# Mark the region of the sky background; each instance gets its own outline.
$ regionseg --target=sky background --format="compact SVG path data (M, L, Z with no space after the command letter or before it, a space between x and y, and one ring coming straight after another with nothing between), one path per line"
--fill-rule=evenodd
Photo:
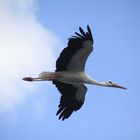
M73 140L77 139L82 140L140 140L140 97L139 74L140 68L139 64L140 58L140 0L134 0L76 0L67 1L61 0L57 1L51 0L0 0L0 78L0 140L50 140ZM55 116L60 98L60 94L51 82L29 83L21 80L23 76L36 76L42 71L46 71L55 70L55 61L64 47L66 47L68 39L81 25L85 31L87 24L90 25L94 39L94 51L89 58L86 67L86 72L95 79L101 81L110 81L118 83L128 88L128 90L125 90L87 85L88 89L85 102L82 108L71 116L69 119L62 122Z

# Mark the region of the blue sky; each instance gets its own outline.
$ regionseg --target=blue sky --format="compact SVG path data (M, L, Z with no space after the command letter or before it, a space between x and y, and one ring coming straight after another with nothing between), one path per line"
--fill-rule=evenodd
M42 139L40 140L53 139L51 140L65 139L70 140L74 139L87 140L140 140L140 97L139 74L140 68L139 63L140 57L139 53L140 39L140 2L137 0L118 0L111 1L81 0L76 0L67 1L61 0L57 1L49 0L28 0L7 0L0 2L1 20L0 29L4 31L0 33L1 41L0 46L0 62L1 68L0 72L1 77L0 84L0 140L35 140ZM101 81L112 81L126 86L129 90L124 90L87 85L88 89L84 106L78 111L72 115L69 119L62 122L55 116L60 96L54 85L49 82L31 83L26 83L20 79L24 76L30 75L35 76L42 71L55 70L55 61L64 47L66 47L68 37L74 33L81 25L85 30L88 23L93 33L94 41L94 51L90 56L87 63L86 68L87 73L91 75L95 79Z

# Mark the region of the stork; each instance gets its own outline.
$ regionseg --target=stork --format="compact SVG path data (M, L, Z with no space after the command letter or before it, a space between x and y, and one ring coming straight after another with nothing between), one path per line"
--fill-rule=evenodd
M117 88L126 89L125 87L121 86L110 81L108 82L101 82L97 81L92 78L86 73L85 72L85 64L87 60L88 57L93 50L93 46L94 42L91 31L89 26L87 24L87 29L86 33L80 26L79 29L80 33L76 32L75 31L75 35L70 37L68 41L68 44L66 48L64 48L56 62L56 68L55 72L44 72L40 73L38 77L34 78L30 77L26 77L22 80L33 82L34 81L52 81L52 82L57 88L61 94L61 98L60 101L56 115L59 115L59 119L62 119L62 121L70 117L71 114L75 111L79 110L82 106L84 102L85 98L85 95L87 91L87 86L86 88L85 84L89 84L108 87L112 87Z

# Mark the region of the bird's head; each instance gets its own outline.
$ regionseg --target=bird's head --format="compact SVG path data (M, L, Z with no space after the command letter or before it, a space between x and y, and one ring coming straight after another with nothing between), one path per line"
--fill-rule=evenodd
M118 88L123 89L128 89L122 86L117 84L110 81L105 83L110 87Z

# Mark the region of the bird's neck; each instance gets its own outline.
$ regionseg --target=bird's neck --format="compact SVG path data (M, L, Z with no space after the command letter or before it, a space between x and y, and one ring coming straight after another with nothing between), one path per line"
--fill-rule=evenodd
M89 84L101 86L108 86L107 82L103 82L97 81L93 79L89 79L87 83Z

